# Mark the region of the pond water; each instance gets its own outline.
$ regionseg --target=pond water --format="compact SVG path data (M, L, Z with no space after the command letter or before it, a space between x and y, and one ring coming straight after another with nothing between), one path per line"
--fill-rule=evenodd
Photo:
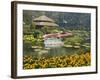
M68 47L70 48L61 47L57 47L59 48L51 48L48 52L47 54L50 56L58 56L65 55L78 54L84 53L88 51L89 50L84 47L78 48Z
M39 47L35 48L31 48L28 50L24 50L24 54L32 55L36 57L42 57L42 56L46 57L44 56L48 57L59 56L64 55L79 54L84 53L90 51L90 47L84 46L87 45L87 44L86 44L82 46L78 46L66 45L65 47L61 39L59 38L49 38L45 40L44 41L44 47L40 48ZM87 43L89 44L91 43ZM28 52L25 52L26 51Z
M68 48L67 46L67 48L62 46L63 47L56 47L50 48L36 49L32 49L28 52L28 56L29 54L34 56L35 57L50 57L59 56L66 55L79 54L84 53L89 51L90 50L84 47L77 48L71 47Z

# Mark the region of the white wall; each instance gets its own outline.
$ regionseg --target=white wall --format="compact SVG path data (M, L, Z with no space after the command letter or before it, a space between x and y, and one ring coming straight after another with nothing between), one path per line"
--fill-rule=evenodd
M10 40L11 36L11 10L10 12L11 8L10 9L11 5L11 0L0 0L0 80L14 80L10 78L10 69L11 65L10 67L11 63L10 61L11 57L11 38ZM100 80L100 70L99 68L99 72L98 74L84 75L67 76L53 77L38 78L33 79L35 80ZM97 5L99 9L98 14L100 14L100 0L29 0L31 1L40 2L38 1L43 2L59 3L73 4L88 5ZM98 41L98 50L100 46L100 44L99 46L100 42L100 37L98 39L99 43ZM100 27L98 27L98 34L100 35ZM100 16L98 15L99 22L98 20L99 23L100 21ZM34 80L32 79L34 78L30 78L30 79L27 80ZM98 64L100 68L100 62L98 63ZM100 52L100 51L99 49L98 54ZM100 54L97 55L99 55L98 57L100 57L100 56ZM99 58L98 62L99 61L100 61L100 58ZM100 26L100 24L97 25ZM15 0L17 1L19 0ZM27 0L23 0L25 1ZM22 80L24 80L23 78Z

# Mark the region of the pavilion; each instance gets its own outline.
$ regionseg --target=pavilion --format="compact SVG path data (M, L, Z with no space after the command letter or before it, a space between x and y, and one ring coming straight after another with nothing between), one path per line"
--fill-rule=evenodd
M40 28L46 26L51 27L55 26L54 27L58 26L58 24L56 24L54 20L44 15L38 17L34 19L33 20L33 21L36 26L36 28Z

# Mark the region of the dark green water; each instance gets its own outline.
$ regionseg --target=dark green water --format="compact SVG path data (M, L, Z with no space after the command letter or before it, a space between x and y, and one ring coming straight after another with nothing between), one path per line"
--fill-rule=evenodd
M78 48L66 48L62 47L60 48L54 48L50 49L48 54L52 56L56 56L67 55L75 54L79 54L87 52L87 49L83 47L76 49Z
M52 48L48 49L42 48L44 49L36 49L38 50L34 49L35 50L31 49L30 48L29 52L24 53L30 55L31 55L35 57L52 57L57 56L66 55L79 54L84 53L89 51L91 50L84 47L76 48L71 47L67 48L63 47L58 47L56 48Z

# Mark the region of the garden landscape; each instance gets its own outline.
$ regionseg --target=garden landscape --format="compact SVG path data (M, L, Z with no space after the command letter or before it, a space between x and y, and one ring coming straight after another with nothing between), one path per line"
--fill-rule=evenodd
M91 15L88 13L81 13L63 12L45 11L23 10L23 69L33 69L48 68L52 68L75 67L79 67L90 66L91 64L91 24Z

